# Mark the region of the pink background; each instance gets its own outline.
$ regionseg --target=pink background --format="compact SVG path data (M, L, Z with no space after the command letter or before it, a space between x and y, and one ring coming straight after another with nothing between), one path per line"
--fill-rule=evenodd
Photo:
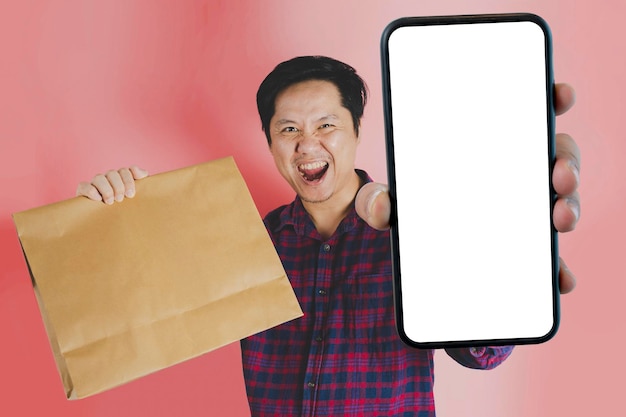
M77 183L105 170L135 163L155 173L234 154L262 213L292 198L292 193L275 172L257 117L254 98L259 82L279 61L307 53L333 56L354 65L369 83L372 97L364 118L358 165L383 182L385 177L379 54L379 39L385 24L401 16L529 11L543 16L553 28L555 76L576 86L578 97L576 108L558 120L558 129L574 135L583 153L583 217L576 232L561 237L561 252L579 278L575 292L562 298L562 324L557 336L547 344L519 347L505 364L490 372L470 371L454 364L443 353L436 354L436 393L439 416L492 416L613 415L623 408L626 276L623 262L626 246L624 161L626 143L622 136L626 64L624 20L626 5L622 0L483 1L286 1L166 0L64 1L26 0L0 4L0 375L0 416L156 416L248 416L240 364L238 343L99 395L75 402L65 400L10 214L73 196Z

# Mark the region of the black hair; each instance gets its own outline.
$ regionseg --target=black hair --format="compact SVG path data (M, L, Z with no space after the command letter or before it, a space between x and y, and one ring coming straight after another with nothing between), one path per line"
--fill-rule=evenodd
M280 93L292 85L309 80L318 80L332 82L339 91L342 101L342 106L351 112L355 132L358 137L360 124L368 94L366 84L353 67L337 60L322 56L301 56L278 64L262 82L257 92L257 106L263 130L270 145L271 143L269 124L275 112L275 100Z

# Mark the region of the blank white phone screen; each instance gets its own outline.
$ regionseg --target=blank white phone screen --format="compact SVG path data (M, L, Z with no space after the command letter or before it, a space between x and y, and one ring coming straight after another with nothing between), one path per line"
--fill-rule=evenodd
M531 21L400 27L391 33L388 40L389 74L395 167L397 222L399 240L403 323L406 336L418 343L543 337L555 327L554 267L552 242L549 134L547 102L545 34L540 26Z

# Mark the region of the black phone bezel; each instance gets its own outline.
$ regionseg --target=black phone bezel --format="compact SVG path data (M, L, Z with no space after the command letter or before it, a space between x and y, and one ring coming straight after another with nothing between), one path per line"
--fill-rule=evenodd
M546 21L537 15L529 13L510 13L505 14L456 15L444 16L406 17L397 19L388 24L383 32L381 40L381 52L383 99L388 181L391 204L390 233L391 243L395 317L397 332L404 343L412 347L425 349L536 344L546 342L556 334L560 323L559 264L557 231L553 226L552 214L556 196L550 180L556 158L553 63L552 62L552 37L550 28ZM393 135L388 43L392 33L399 28L407 26L442 25L512 22L526 22L533 22L543 30L545 42L546 84L548 147L550 166L548 179L551 205L550 216L552 231L552 254L553 326L547 334L536 337L526 337L503 339L457 340L430 342L420 342L410 339L404 330L401 283L399 233L396 200L396 180Z

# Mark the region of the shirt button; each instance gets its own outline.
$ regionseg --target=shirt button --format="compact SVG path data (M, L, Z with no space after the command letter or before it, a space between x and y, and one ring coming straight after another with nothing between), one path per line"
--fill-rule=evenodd
M329 252L331 248L330 244L326 243L324 244L323 244L322 248L324 252Z
M321 289L319 291L318 289L318 294L322 295L326 295L327 292L325 290Z
M314 339L318 342L322 342L323 340L324 339L320 336L318 336Z
M315 383L311 382L309 382L307 383L308 387L312 388L315 387Z

